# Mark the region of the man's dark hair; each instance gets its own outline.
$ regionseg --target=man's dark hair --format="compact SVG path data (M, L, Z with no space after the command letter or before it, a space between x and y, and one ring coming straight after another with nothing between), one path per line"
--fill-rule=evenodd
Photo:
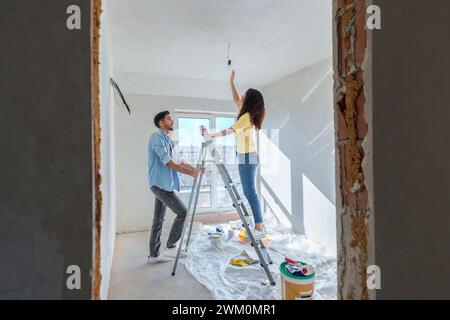
M159 122L165 118L166 116L170 114L170 112L168 111L164 111L159 113L154 117L154 123L157 128L161 128L159 126Z

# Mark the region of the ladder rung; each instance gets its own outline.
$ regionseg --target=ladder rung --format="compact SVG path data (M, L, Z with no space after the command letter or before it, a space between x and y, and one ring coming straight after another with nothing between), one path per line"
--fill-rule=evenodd
M242 205L243 201L240 199L238 200L236 200L236 201L239 206ZM233 203L234 208L235 206L235 204Z

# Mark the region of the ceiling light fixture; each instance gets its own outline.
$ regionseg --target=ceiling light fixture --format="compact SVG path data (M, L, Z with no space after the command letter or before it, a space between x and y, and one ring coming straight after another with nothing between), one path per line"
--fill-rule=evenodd
M230 55L231 43L228 43L228 65L227 63L228 69L231 69L232 65L232 61L230 57Z

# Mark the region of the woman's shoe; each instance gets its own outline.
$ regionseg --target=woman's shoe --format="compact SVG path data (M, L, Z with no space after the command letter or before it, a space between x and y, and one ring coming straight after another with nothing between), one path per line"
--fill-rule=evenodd
M256 229L255 228L252 232L255 239L255 240L259 240L264 238L266 236L266 232L264 228L262 231Z

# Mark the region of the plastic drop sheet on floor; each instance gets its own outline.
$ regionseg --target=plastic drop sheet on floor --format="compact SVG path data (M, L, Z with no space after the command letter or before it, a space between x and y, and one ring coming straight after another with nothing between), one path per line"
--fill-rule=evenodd
M286 257L306 262L314 267L316 275L313 299L318 300L334 300L337 296L337 288L336 261L335 257L326 256L324 248L307 237L266 225L269 238L268 249L273 262L269 267L276 282L276 286L261 283L268 278L259 263L244 267L230 265L229 261L244 250L254 259L258 259L256 252L250 244L239 241L237 230L233 237L229 239L226 232L230 228L230 224L221 224L224 228L225 234L219 245L215 245L209 238L208 232L215 232L215 226L195 224L188 249L188 256L180 261L192 275L210 291L214 299L223 300L280 300L282 297L279 267Z

